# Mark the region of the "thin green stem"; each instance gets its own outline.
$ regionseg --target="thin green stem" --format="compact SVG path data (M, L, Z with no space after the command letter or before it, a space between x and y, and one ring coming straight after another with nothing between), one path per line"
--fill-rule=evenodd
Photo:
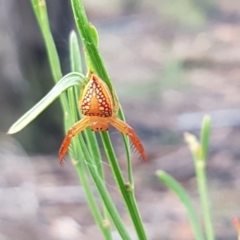
M103 63L97 48L96 42L93 38L92 34L92 30L90 29L90 25L87 18L84 7L83 6L82 0L71 0L72 6L73 11L77 27L80 33L84 48L87 55L91 61L91 66L93 69L98 75L98 76L104 80L112 92L112 85L110 81L109 77L106 71Z
M102 162L101 156L95 133L93 133L88 127L84 132L84 134L88 143L89 150L92 157L95 161L98 168L99 173L102 178L104 177ZM70 51L71 67L71 71L76 72L82 72L81 54L76 34L73 30L70 35ZM75 107L78 106L78 102L79 98L80 88L75 88L75 97L76 99L75 103ZM78 115L81 116L80 112ZM77 118L76 121L78 120Z
M111 141L107 132L103 132L102 131L101 136L106 154L109 160L112 171L115 177L117 183L122 195L126 205L129 213L132 219L133 224L136 230L136 232L140 240L145 240L147 239L138 209L136 203L134 195L134 189L133 185L125 184L124 179L121 173L121 169L120 168L114 151L112 145Z
M62 76L59 58L56 49L49 25L46 4L44 0L32 0L32 5L39 24L41 30L43 35L44 41L46 45L47 53L50 64L51 69L54 80L56 83ZM90 209L92 213L106 240L111 240L110 225L105 224L105 219L104 221L102 217L92 193L90 187L86 172L83 163L82 165L78 164L77 171L80 181L83 185L84 189ZM64 93L61 97L61 101L65 114L64 116L65 120L65 132L73 125L72 115L76 122L77 116L76 105L76 98L74 94L74 89L69 89L68 93L70 101L68 105L67 97ZM72 157L77 156L78 159L82 159L81 155L78 150L78 143L75 138L73 141L73 152L71 155ZM76 66L79 62L80 59L75 55L71 62L72 66Z
M114 95L111 83L100 56L96 45L96 41L93 39L92 30L90 30L89 23L81 0L71 0L73 10L76 23L83 42L84 48L91 65L91 67L98 76L104 80L109 87L113 95ZM101 133L104 147L113 172L114 177L116 180L119 187L132 220L139 238L140 239L147 239L140 216L136 203L134 196L134 189L133 184L127 191L121 171L118 165L117 161L111 142L107 133ZM130 181L133 182L131 165L128 170L129 171ZM127 155L130 166L130 159L129 154ZM128 141L125 141L125 146L128 144L129 147ZM126 148L127 153L129 153L129 149ZM123 115L120 108L120 113Z
M40 27L43 37L46 46L48 58L49 59L50 67L55 82L59 81L61 79L62 75L60 63L57 51L51 32L48 17L46 4L45 0L31 0L34 11Z
M190 223L194 232L196 240L203 240L205 239L202 231L200 227L200 223L199 223L197 215L194 207L190 199L190 198L186 192L183 188L172 176L167 173L163 171L159 170L156 174L157 174L158 178L170 189L175 192L175 193L179 198L183 204L186 209Z
M106 70L98 50L95 38L99 38L95 36L97 33L95 29L94 33L95 32L93 37L93 32L91 24L89 24L85 11L82 1L83 0L71 0L73 12L74 14L75 20L77 27L82 39L86 55L87 55L87 61L91 66L91 67L98 76L104 81L105 81L111 91L113 96L115 94L112 87L112 84ZM128 165L128 175L129 181L132 185L133 183L133 174L132 172L130 148L129 141L125 138L127 137L123 135L125 149L127 157ZM119 116L123 121L124 119L124 115L120 105L119 112Z
M105 80L112 92L112 87L110 81L99 54L97 48L94 43L86 16L81 1L73 0L72 1L75 17L76 18L80 17L77 22L79 28L82 32L82 38L85 50L91 61L92 66L94 70L101 78ZM47 51L52 73L56 83L62 76L60 63L50 29L47 14L46 5L44 0L32 0L32 2L44 39L47 49ZM123 239L130 239L130 238L112 201L104 185L103 180L99 174L100 172L95 169L97 165L96 162L91 162L91 167L88 168L99 192L115 225ZM125 188L123 179L122 177L121 185L121 189L124 193L126 205L127 205L135 226L140 239L146 239L145 233L142 224L136 205L133 193L133 191L128 195ZM70 111L66 95L62 95L61 102L65 112L65 130L67 130L71 123ZM85 145L80 145L84 154L84 158L89 162L91 158L89 154L86 156L87 149ZM82 173L80 168L77 170L80 178L84 182L84 175L80 176ZM90 148L91 155L96 155L96 149ZM74 104L70 102L70 106L73 110ZM79 150L73 142L75 151ZM120 169L118 169L118 175L122 175ZM78 159L82 157L76 153L75 153ZM85 189L87 196L89 196L89 191ZM100 217L95 216L99 222ZM70 91L70 95L75 93ZM109 235L109 230L105 233ZM116 162L116 158L112 158ZM112 146L110 151L113 151ZM79 164L76 165L78 169ZM86 140L94 142L88 139ZM116 174L116 168L114 173ZM90 208L94 208L92 205ZM108 239L106 235L104 236Z
M207 188L207 184L206 167L210 136L211 126L211 120L210 116L206 115L203 120L202 126L200 143L201 149L201 154L196 154L195 157L195 165L198 184L199 188L199 192L201 201L202 208L204 219L204 223L206 231L207 240L215 240L213 226L211 216L211 211L209 202L209 198Z
M202 149L203 159L207 160L208 154L209 143L211 127L211 120L210 116L206 115L203 120L202 125L201 134L201 138L200 138Z
M61 79L62 75L61 67L59 58L52 34L50 28L47 11L47 8L45 0L31 0L32 6L33 9L39 25L40 29L42 33L44 42L46 47L48 59L50 64L50 69L52 73L55 84L56 83ZM67 130L67 123L69 120L69 115L67 99L66 94L62 94L60 98L61 105L63 109L64 113L64 128L66 132Z
M87 177L86 173L86 169L84 165L84 161L79 160L77 165L75 165L80 182L84 188L85 193L87 200L87 202L95 220L97 224L100 228L105 239L108 240L112 240L110 228L110 222L103 218L100 213L97 205L91 190L89 187L89 180ZM79 159L79 154L78 157Z
M134 182L132 166L131 156L131 152L130 147L129 138L127 137L123 134L122 135L123 141L125 148L125 149L127 160L128 178L128 182L129 180L130 185L134 186ZM119 111L119 115L120 119L123 119L121 120L125 121L125 118L122 111Z
M80 142L78 138L74 138L72 142L73 152L70 153L71 158L75 164L77 162L75 165L80 182L82 185L84 189L87 201L87 202L95 220L101 231L106 240L111 240L110 227L110 225L108 225L104 224L104 220L100 212L93 195L90 187L85 166L83 159L83 155L78 146ZM70 128L73 123L77 121L78 117L78 113L76 107L76 97L74 94L74 89L69 89L68 91L70 110L71 115L73 118L72 124L68 127ZM79 161L74 160L75 158L79 159Z
M125 227L123 223L109 194L104 183L102 178L100 176L94 161L90 156L88 152L82 137L83 136L79 135L80 142L79 146L81 150L87 165L89 171L93 179L99 193L105 205L112 220L116 227L116 228L123 239L129 240L130 238L129 234L127 232ZM78 167L78 164L75 165Z
M205 228L207 239L208 240L213 240L215 239L214 234L211 216L211 212L209 204L209 198L207 189L207 185L206 168L206 163L205 161L200 159L196 159L195 162L196 173L198 186L200 198L202 209L204 221Z
M83 185L89 206L94 217L96 222L100 228L103 234L107 240L111 240L111 234L110 223L106 225L108 215L104 204L103 203L104 215L105 221L99 211L91 191L89 184L89 180L86 174L86 170L84 161L79 160L79 166L76 166L76 168L80 181ZM77 36L73 30L70 35L69 41L70 45L70 50L71 70L74 72L81 72L82 70L81 55L78 43ZM71 111L71 115L75 117L73 123L77 122L79 118L79 113L77 107L79 96L78 98L79 90L79 86L69 90L69 99ZM96 143L96 138L94 134L90 129L85 130L87 138L88 146L90 146L90 152L94 159L95 158L100 159L100 155L98 147ZM83 159L83 156L77 147L80 143L79 138L74 138L73 143L74 150L73 152L77 154L77 159ZM99 175L103 178L103 174L102 165L98 164Z
M199 142L195 136L189 133L185 133L185 139L188 144L193 156L194 162L197 181L198 185L198 189L200 197L201 205L205 229L207 240L215 240L212 221L211 217L211 213L208 194L207 185L206 166L207 160L205 157L207 156L209 140L210 132L210 119L209 117L205 117L203 123L203 125L201 135L201 143Z

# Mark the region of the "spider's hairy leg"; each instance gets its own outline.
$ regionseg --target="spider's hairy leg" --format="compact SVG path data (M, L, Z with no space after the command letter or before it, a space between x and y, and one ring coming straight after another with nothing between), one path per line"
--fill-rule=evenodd
M145 162L147 161L147 158L142 144L139 138L133 129L126 123L119 119L115 117L111 117L110 119L109 117L109 123L115 127L116 129L125 134L129 137L132 143L137 150L138 151Z
M63 141L59 150L59 162L61 166L63 163L64 157L66 154L68 150L71 143L71 139L76 135L78 134L82 131L87 127L89 126L89 117L85 117L73 125L73 127L68 131L66 136Z

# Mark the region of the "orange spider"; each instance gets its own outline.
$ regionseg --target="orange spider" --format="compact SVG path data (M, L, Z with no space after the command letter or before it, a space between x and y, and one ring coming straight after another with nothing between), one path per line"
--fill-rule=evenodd
M76 135L83 131L86 127L90 126L93 131L108 131L108 125L110 124L120 131L128 136L132 142L133 146L137 149L144 161L147 161L143 146L140 141L140 140L132 128L127 124L118 118L117 119L117 115L119 107L116 100L112 96L108 87L105 82L95 75L91 74L89 82L86 85L82 92L79 104L83 117L81 120L74 124L72 128L68 132L60 148L59 153L59 161L61 165L70 145L72 138Z

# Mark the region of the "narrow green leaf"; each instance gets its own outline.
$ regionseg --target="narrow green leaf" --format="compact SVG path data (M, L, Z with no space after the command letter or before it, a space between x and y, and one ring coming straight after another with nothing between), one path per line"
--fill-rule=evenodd
M206 115L203 120L202 124L201 137L201 143L203 154L203 159L206 161L208 154L209 143L211 127L211 117L208 115Z
M64 91L69 88L73 86L81 83L85 77L85 76L79 73L73 72L72 72L63 77L52 89L48 94L33 107L27 112L18 120L12 125L8 132L8 134L13 134L20 131L39 115L42 112Z
M82 65L81 54L78 41L77 36L75 31L71 31L69 39L70 55L70 56L71 71L78 72L83 72Z
M201 132L201 141L199 142L197 138L193 135L189 133L185 133L184 137L185 137L186 142L188 143L193 156L195 169L198 188L201 204L206 237L207 240L214 240L215 238L214 234L213 225L210 209L210 205L208 193L207 187L208 188L206 172L206 162L210 133L210 118L209 116L205 116L203 122L203 124Z
M78 135L79 139L80 139L81 143L78 148L81 149L83 156L83 160L84 158L89 171L90 171L91 176L102 199L114 224L120 235L124 240L129 240L131 239L121 218L112 200L107 188L106 187L104 181L100 175L96 165L94 161L89 154L89 153L86 146L85 148L83 138L81 135ZM82 160L78 160L76 164L77 169L79 164L80 166Z
M96 138L95 133L88 128L84 130L84 133L86 138L87 144L89 148L91 156L93 157L96 162L96 164L98 167L100 176L103 178L103 170L102 163L101 165L102 160L98 144ZM71 66L71 71L81 72L82 71L81 64L81 54L80 50L76 33L72 31L69 39ZM78 96L80 89L75 87L75 96ZM75 105L77 105L76 102Z
M95 43L94 37L92 31L89 27L89 23L84 9L82 0L71 0L72 7L77 27L81 36L85 52L87 56L87 66L95 72L108 86L113 96L114 91L108 75L97 47ZM113 174L120 189L127 207L138 236L139 240L143 240L147 239L146 235L140 215L134 197L134 193L130 194L126 193L126 190L123 177L120 169L117 165L117 161L111 142L107 133L103 132L99 135L101 135L103 143L108 159L110 163ZM126 150L129 164L130 164L130 160L129 141L124 141L124 145L126 146ZM133 184L132 173L132 167L128 168L130 182ZM119 112L122 117L124 115L120 106Z
M32 6L42 33L45 44L47 51L48 59L50 64L50 68L55 82L57 82L62 76L60 62L56 47L54 41L50 28L49 20L48 17L47 12L47 8L45 0L31 0Z
M103 144L104 149L110 164L113 173L124 200L127 208L132 219L132 221L136 230L139 240L146 240L147 238L145 231L143 227L143 223L140 216L135 199L133 189L134 191L134 187L133 185L131 186L132 190L130 195L129 191L126 187L126 186L123 175L122 175L119 164L114 151L110 137L108 132L101 132L101 136Z
M109 78L98 50L97 45L95 45L95 42L92 31L89 27L89 23L84 9L82 0L71 0L72 7L76 24L79 32L81 36L85 52L87 56L90 60L90 65L93 69L96 74L107 84L111 92L112 92L112 85Z
M178 196L180 200L186 208L189 220L195 235L196 239L197 240L204 240L204 236L200 227L200 224L198 220L197 215L195 211L194 207L188 195L181 185L171 176L165 172L160 170L156 172L156 174L161 181Z
M99 45L99 38L97 30L94 25L90 24L89 27L92 34L92 38L94 43L96 46L97 48Z

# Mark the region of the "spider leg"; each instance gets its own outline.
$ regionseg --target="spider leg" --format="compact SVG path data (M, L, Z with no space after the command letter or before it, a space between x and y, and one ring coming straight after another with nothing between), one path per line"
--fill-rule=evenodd
M109 123L115 127L116 129L125 134L129 137L134 147L138 151L145 162L147 161L147 158L145 154L143 146L139 138L133 129L126 123L119 119L115 117L111 117L109 120Z
M69 130L66 136L63 141L59 150L59 162L61 166L63 163L64 157L66 154L68 150L71 143L71 139L76 135L80 133L82 131L87 127L89 126L89 117L85 117L79 121L73 125L74 126L70 129Z

